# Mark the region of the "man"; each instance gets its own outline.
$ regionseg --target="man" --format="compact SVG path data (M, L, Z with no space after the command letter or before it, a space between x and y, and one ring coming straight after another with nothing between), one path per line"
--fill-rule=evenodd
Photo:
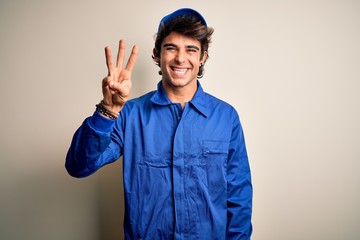
M122 68L125 49L124 41L120 41L116 66L113 62L110 49L105 47L108 76L104 78L102 83L103 99L97 106L95 113L84 121L82 125L76 132L66 158L66 167L70 175L77 177L88 176L106 164L113 162L123 156L123 165L125 200L125 216L124 227L126 239L250 239L252 231L251 219L252 207L252 189L250 171L243 133L237 112L232 106L204 92L198 80L203 75L204 65L208 57L208 48L213 31L199 13L191 9L180 9L162 18L160 23L153 53L153 59L160 68L161 81L158 83L157 90L128 101L131 84L131 73L137 58L138 47L134 46L125 68Z

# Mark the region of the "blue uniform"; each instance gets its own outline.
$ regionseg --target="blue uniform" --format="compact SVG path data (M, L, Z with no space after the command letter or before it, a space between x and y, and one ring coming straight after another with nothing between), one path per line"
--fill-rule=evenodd
M75 134L66 159L66 167L70 175L77 177L88 176L106 164L113 162L123 156L125 202L125 214L124 229L126 239L249 239L252 231L251 219L252 209L252 188L250 171L242 127L236 110L228 104L204 92L199 82L197 90L193 98L183 109L179 103L173 103L168 99L160 80L157 90L127 102L116 120L110 120L95 112L93 116L87 118Z

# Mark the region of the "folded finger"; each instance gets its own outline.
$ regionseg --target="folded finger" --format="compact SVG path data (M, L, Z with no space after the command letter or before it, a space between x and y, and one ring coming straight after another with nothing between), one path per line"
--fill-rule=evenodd
M107 102L111 101L111 96L114 92L114 91L110 86L112 79L111 81L111 77L107 76L109 77L105 77L102 82L102 90L104 98L106 101Z

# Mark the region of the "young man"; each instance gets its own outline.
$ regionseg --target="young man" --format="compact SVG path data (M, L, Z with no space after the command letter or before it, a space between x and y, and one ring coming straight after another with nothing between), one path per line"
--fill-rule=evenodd
M108 76L103 79L102 89L104 98L97 106L95 113L84 121L82 125L76 132L66 158L66 168L73 177L84 177L90 175L104 165L115 161L123 155L125 203L125 216L124 227L126 239L250 239L252 231L251 219L252 207L252 187L249 165L242 128L236 110L228 104L204 92L198 80L203 75L204 65L208 57L208 48L213 31L199 13L191 9L180 9L162 18L160 23L153 53L153 59L160 68L161 81L158 83L157 90L128 101L131 84L131 73L136 60L138 48L134 46L126 66L122 68L125 49L124 41L120 41L116 66L113 62L110 49L105 47Z

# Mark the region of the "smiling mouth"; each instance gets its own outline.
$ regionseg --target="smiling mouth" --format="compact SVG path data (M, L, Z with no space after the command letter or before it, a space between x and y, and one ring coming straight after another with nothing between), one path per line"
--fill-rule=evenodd
M177 68L173 67L171 68L175 74L181 76L185 75L188 70L187 68Z

